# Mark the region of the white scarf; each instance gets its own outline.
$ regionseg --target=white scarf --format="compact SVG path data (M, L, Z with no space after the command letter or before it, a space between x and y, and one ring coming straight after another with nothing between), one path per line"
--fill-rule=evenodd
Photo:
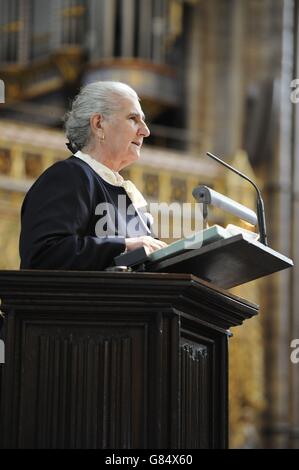
M85 162L104 180L110 184L120 187L124 188L128 196L131 200L136 209L147 206L147 203L141 193L136 187L130 180L125 180L119 173L112 170L106 166L96 160L89 155L84 153L78 150L74 155L79 158Z

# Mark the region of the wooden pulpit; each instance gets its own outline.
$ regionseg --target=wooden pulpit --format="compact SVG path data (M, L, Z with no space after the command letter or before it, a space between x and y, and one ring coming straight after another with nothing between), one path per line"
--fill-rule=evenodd
M237 325L257 314L258 307L198 278L188 274L37 271L0 271L0 287L1 309L4 314L2 333L5 345L5 364L0 365L0 448L35 448L174 449L223 448L228 447L228 348L229 328Z

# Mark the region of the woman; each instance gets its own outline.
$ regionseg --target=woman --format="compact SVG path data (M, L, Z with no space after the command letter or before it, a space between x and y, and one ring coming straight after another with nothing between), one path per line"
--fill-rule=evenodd
M115 256L144 246L148 254L167 245L163 242L153 238L148 217L145 212L146 202L132 182L123 180L118 172L139 159L143 139L150 135L136 92L128 86L119 82L96 82L85 86L74 100L71 111L65 117L66 134L69 140L68 147L75 153L66 160L56 163L44 172L32 186L24 199L21 215L20 253L22 269L56 269L101 270L111 265Z

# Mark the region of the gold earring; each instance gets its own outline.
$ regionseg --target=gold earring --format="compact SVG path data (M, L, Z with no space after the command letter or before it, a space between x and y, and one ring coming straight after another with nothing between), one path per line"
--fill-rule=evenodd
M100 142L103 143L105 141L105 137L104 132L103 132L100 138Z

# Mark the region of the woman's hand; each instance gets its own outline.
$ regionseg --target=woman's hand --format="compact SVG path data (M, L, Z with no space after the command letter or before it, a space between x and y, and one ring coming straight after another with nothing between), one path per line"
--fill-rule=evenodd
M154 237L148 236L140 236L142 237L130 238L126 238L125 240L126 246L126 250L129 251L142 247L144 247L147 255L161 248L163 248L167 246L167 244L160 240L152 238Z

